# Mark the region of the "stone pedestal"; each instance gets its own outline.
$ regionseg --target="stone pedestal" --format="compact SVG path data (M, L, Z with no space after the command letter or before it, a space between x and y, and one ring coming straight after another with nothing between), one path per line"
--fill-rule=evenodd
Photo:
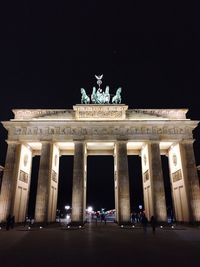
M84 142L80 141L75 141L74 144L74 158L73 175L73 179L72 200L72 225L83 225L84 221L85 221L86 203L86 157L85 146Z
M122 141L118 141L116 144L115 153L115 164L116 168L115 181L115 193L116 209L117 209L116 213L117 217L116 219L119 224L126 224L130 223L130 202L129 181L128 165L127 152L127 147L126 142Z
M5 221L8 215L9 214L13 215L14 198L15 192L17 175L17 171L19 163L19 158L20 148L21 146L16 144L10 143L8 145L6 159L4 172L2 184L0 198L0 221Z

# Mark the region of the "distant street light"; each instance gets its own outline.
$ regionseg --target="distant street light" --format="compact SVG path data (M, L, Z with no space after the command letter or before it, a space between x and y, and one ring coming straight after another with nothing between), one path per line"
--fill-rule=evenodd
M87 209L87 210L89 213L93 212L93 207L89 206Z

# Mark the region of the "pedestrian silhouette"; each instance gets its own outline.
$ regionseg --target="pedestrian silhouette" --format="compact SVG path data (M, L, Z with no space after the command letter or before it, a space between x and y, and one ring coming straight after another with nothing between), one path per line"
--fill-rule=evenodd
M8 231L10 229L11 223L11 215L9 214L6 219L6 230Z
M103 222L103 220L106 225L106 218L104 213L101 213L101 222Z
M15 225L15 217L14 214L11 218L10 223L11 229L13 229Z
M151 216L150 222L152 229L153 234L155 234L156 226L156 222L157 224L156 219L154 216Z
M148 220L145 214L143 212L142 216L141 221L143 228L143 229L146 234L147 228L147 226Z

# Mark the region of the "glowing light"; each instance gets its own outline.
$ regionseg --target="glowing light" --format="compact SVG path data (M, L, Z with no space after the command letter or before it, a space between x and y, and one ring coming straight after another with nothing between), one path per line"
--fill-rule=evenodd
M121 228L125 227L123 226L125 225L121 225Z
M132 228L135 228L134 224L133 226L132 224Z
M162 229L163 227L161 224L160 228Z
M66 210L69 210L70 208L69 204L68 206L67 204L65 207Z
M67 215L66 218L67 220L70 219L70 215Z
M41 226L38 228L42 229L44 227Z
M87 210L90 214L93 210L93 207L89 206L87 209Z
M32 229L30 228L32 227L28 227L28 230Z
M70 227L71 226L67 226L68 230Z
M174 226L172 224L171 228L174 229Z
M82 226L79 226L79 228L82 228Z

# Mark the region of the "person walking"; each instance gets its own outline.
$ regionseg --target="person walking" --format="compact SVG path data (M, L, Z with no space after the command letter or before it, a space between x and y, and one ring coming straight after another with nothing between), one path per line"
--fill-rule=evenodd
M147 231L147 226L148 220L144 212L142 215L141 221L143 228L144 233L148 232Z
M11 218L10 223L11 229L13 229L15 225L15 217L14 214Z
M154 216L151 216L150 222L152 229L152 233L155 234L156 228L156 222L157 224L156 219Z
M8 231L10 229L11 223L11 215L9 214L6 219L6 230Z

